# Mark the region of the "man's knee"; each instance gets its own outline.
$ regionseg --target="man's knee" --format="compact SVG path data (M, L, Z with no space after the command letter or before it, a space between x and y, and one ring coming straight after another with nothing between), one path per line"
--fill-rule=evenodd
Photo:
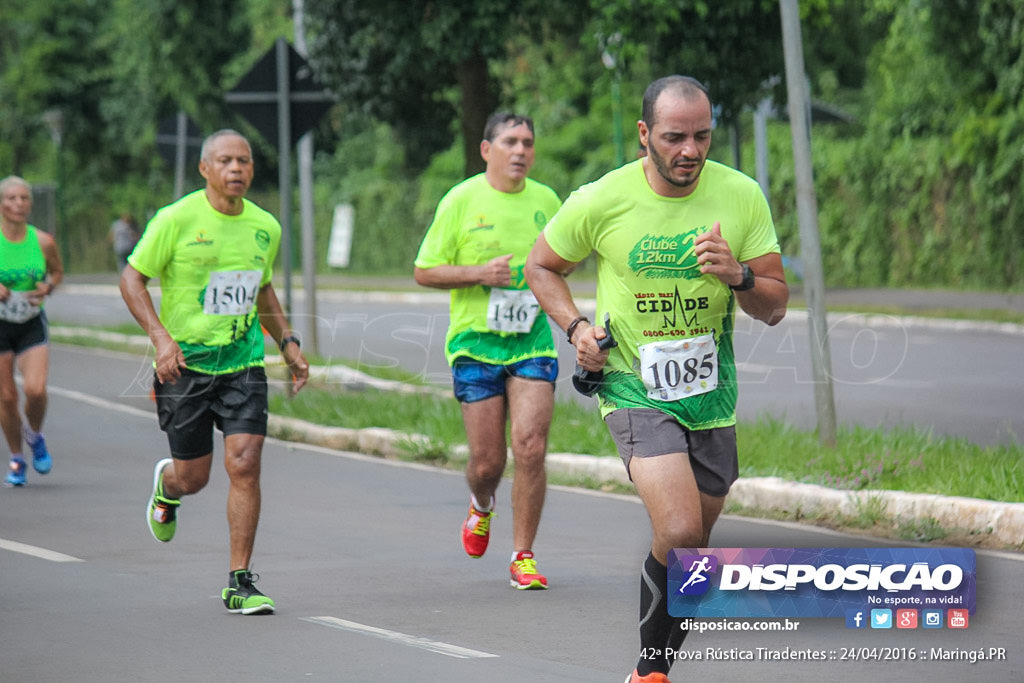
M706 534L703 523L699 516L680 516L663 521L654 532L664 540L664 544L673 547L699 547L704 543Z
M507 459L505 453L491 449L480 451L472 454L467 465L467 475L472 479L479 481L487 481L498 480L502 477Z
M192 495L202 490L208 483L210 474L209 469L187 464L192 461L175 460L173 483L180 495ZM165 490L169 488L165 479Z
M547 430L533 429L513 436L512 447L516 460L517 467L522 465L531 467L542 466L547 446Z

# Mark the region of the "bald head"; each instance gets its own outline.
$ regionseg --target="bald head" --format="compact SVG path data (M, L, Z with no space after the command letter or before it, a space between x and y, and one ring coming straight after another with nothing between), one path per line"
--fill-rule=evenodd
M656 80L649 85L643 97L642 106L642 120L646 123L648 128L653 128L656 122L656 105L660 96L664 93L689 101L702 99L707 101L710 112L711 104L711 99L707 88L699 81L692 77L679 75L671 75Z

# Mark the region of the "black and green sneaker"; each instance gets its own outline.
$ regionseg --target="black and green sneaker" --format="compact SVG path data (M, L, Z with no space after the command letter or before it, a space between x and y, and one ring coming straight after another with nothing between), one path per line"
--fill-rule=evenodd
M176 529L176 512L181 500L168 498L164 496L162 481L163 468L172 463L172 459L166 458L157 463L154 469L153 488L147 507L147 518L150 531L154 538L161 542L168 542L173 539Z
M246 615L266 613L273 613L275 609L274 601L255 588L253 584L259 577L247 570L235 570L229 576L229 586L222 591L222 598L226 608L232 613L240 613Z

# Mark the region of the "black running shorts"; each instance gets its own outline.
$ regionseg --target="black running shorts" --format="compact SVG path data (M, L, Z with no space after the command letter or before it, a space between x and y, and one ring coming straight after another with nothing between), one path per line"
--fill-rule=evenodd
M5 321L0 321L0 353L12 352L17 355L30 348L48 343L49 339L48 332L48 322L44 311L40 311L39 315L21 323L16 323Z
M167 435L172 456L176 459L187 460L201 457L213 452L213 432L215 425L224 435L241 434L266 435L268 411L266 374L263 367L255 367L235 373L218 375L211 375L184 369L180 378L174 383L160 383L154 376L154 388L160 427Z

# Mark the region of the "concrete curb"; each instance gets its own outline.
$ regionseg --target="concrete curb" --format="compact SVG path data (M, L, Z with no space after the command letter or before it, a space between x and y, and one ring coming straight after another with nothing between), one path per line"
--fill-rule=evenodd
M737 480L730 493L730 500L752 508L778 511L797 516L821 513L848 516L871 514L894 524L916 521L921 522L932 520L944 529L971 533L989 541L986 545L1001 548L1018 547L1024 544L1024 504L999 502L968 498L879 490L843 491L816 485L797 483L769 477Z

